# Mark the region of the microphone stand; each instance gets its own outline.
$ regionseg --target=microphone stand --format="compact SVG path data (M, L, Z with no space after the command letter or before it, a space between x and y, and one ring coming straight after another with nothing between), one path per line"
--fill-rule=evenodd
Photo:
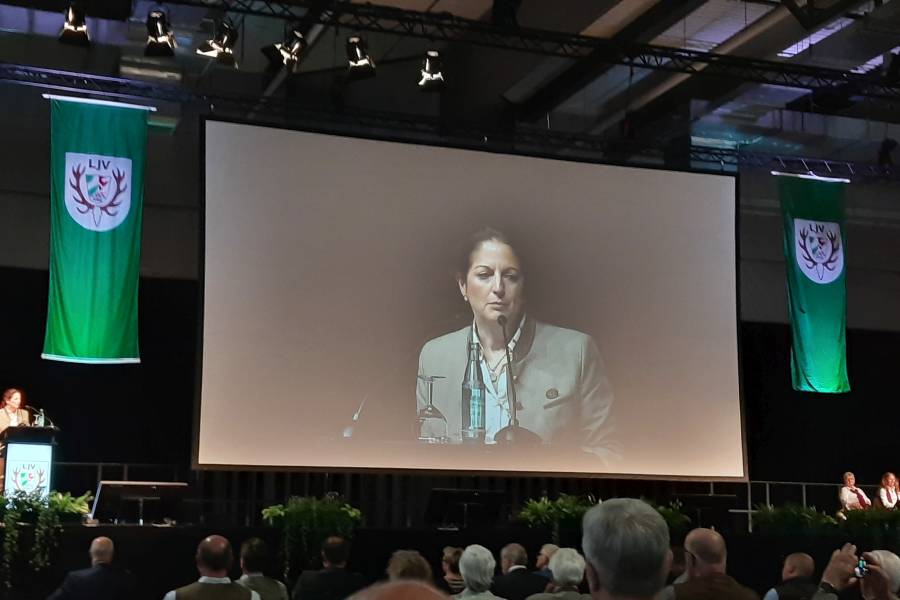
M507 319L503 314L497 320L502 329L507 367L506 373L507 377L507 392L510 417L509 424L494 435L495 442L500 445L512 445L531 446L538 445L543 441L537 434L519 425L517 413L517 401L514 377L512 371L512 364L506 327Z

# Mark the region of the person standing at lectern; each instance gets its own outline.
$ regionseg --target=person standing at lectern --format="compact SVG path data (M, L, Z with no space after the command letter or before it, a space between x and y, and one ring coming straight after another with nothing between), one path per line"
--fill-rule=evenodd
M429 404L425 377L440 375L445 383L433 387L433 404L447 419L447 436L452 444L462 442L461 383L466 372L470 344L477 344L480 368L486 389L484 443L495 443L495 434L510 423L508 380L515 385L518 421L521 426L537 435L543 443L573 447L594 455L605 462L620 457L621 450L614 436L613 395L597 345L588 334L543 323L526 313L526 285L528 271L520 252L507 235L495 229L485 228L472 234L460 253L456 270L457 292L473 313L472 325L428 341L420 351L417 401L419 410ZM507 348L511 356L512 378L507 375ZM501 321L506 323L507 342Z
M25 396L22 390L15 388L9 388L3 392L2 399L0 402L0 433L9 427L22 426L30 426L30 416L28 412L25 408Z
M0 434L10 427L25 426L30 426L30 416L28 412L25 408L25 395L22 390L15 388L9 388L3 392L0 402ZM5 489L5 472L6 450L5 443L0 440L0 493Z

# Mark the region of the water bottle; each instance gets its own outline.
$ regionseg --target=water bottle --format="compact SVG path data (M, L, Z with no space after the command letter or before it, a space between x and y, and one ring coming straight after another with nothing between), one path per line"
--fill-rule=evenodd
M461 404L462 414L462 422L461 436L463 443L484 443L485 433L486 390L480 365L480 351L478 342L470 342L468 349L468 359L467 366L462 384Z

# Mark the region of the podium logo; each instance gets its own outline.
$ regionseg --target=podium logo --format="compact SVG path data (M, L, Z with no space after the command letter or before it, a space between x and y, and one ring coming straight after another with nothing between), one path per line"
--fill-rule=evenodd
M31 493L45 489L47 481L46 476L49 470L49 465L45 463L23 462L13 466L13 486L16 492L20 492Z
M794 219L795 239L795 253L797 265L807 278L818 284L828 284L837 279L843 271L844 265L844 258L840 225L833 222L823 222L800 219Z
M123 222L129 213L131 202L132 159L125 158L67 152L65 164L66 185L64 194L67 211L74 221L86 229L93 231L107 231L115 228Z

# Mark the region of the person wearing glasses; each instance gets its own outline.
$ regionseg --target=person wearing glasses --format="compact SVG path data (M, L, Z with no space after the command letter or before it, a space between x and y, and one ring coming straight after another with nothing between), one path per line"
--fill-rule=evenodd
M838 517L845 518L848 511L859 510L864 510L871 507L872 503L862 489L857 487L854 473L847 471L843 476L843 485L839 493L839 497L841 509L838 513Z

